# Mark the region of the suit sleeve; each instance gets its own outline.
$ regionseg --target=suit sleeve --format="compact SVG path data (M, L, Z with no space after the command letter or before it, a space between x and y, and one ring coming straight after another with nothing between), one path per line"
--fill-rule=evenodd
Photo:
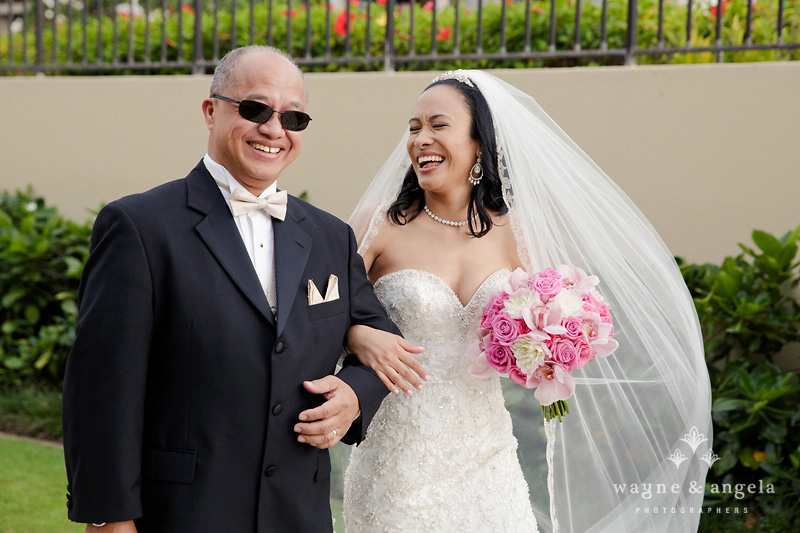
M389 318L373 291L373 287L367 276L362 258L357 252L357 244L352 229L347 225L350 251L349 260L349 281L350 321L351 325L361 324L400 335L399 330ZM349 356L344 360L343 367L337 375L352 387L359 399L361 411L361 423L353 425L342 440L345 444L359 443L365 438L367 428L388 390L372 369L361 364L355 356Z
M64 447L68 478L69 518L77 522L111 522L135 519L142 515L140 492L142 435L147 365L153 329L153 291L150 270L142 241L135 225L121 206L112 203L100 212L93 227L91 250L81 281L76 339L68 358L63 393L63 411Z

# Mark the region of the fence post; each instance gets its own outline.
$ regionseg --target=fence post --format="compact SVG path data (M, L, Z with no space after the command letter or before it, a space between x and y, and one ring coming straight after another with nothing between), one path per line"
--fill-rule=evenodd
M395 0L388 0L385 5L387 14L387 19L385 37L384 64L384 72L390 72L394 71L394 45L394 12Z
M636 66L636 58L635 51L637 47L637 35L638 13L638 0L629 0L628 5L627 36L626 52L625 59L626 65L632 66Z
M194 0L194 14L195 18L194 29L194 42L193 59L192 74L205 74L203 43L204 45L204 40L202 22L203 4L202 0Z
M35 27L36 51L36 60L34 72L43 72L43 50L44 46L43 41L44 17L44 8L42 0L36 0L36 23Z

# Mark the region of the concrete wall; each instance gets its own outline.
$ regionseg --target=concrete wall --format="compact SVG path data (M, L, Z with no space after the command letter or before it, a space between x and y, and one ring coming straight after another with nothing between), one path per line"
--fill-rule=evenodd
M598 164L631 196L661 234L673 252L692 261L718 261L726 255L738 253L737 242L747 242L754 227L781 234L800 224L800 135L800 63L784 63L495 71L497 75L531 94ZM207 76L0 78L0 189L24 188L28 183L71 218L82 221L103 202L184 176L206 151L206 132L200 108L210 82L210 77ZM398 141L416 98L433 76L432 72L308 74L313 122L305 134L303 155L281 176L280 186L296 194L307 190L310 201L346 220L373 174Z

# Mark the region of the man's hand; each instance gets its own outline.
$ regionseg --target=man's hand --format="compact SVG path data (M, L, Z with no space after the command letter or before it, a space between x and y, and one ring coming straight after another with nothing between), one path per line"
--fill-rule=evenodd
M136 533L137 530L133 521L127 521L125 522L114 522L105 524L101 527L97 527L91 524L86 525L85 533Z
M329 448L336 444L347 433L359 411L359 402L355 393L349 385L336 376L329 375L320 379L303 383L304 388L310 393L323 395L326 401L318 407L301 412L299 416L301 422L295 425L295 432L299 433L298 442L306 443L321 449Z

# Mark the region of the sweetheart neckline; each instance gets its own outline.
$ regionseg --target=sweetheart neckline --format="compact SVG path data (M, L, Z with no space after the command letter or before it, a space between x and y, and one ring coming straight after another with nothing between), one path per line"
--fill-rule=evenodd
M374 282L373 287L376 287L387 278L406 272L416 272L424 274L431 278L435 279L448 289L449 292L459 304L462 310L469 308L476 296L487 283L492 278L497 274L504 271L510 274L510 270L506 268L502 268L494 271L485 278L474 292L466 304L464 304L452 288L444 279L437 275L426 270L413 268L405 268L382 275Z

